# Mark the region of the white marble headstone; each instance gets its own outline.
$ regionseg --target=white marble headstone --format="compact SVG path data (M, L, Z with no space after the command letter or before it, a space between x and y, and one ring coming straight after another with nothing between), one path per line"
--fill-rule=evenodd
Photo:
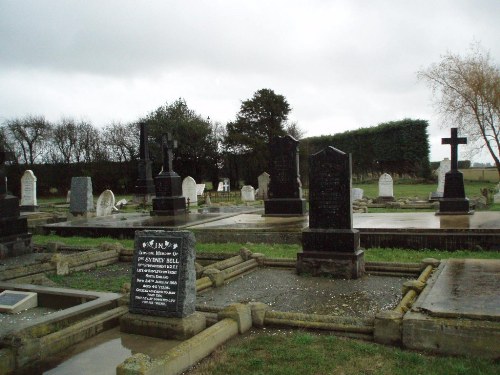
M223 192L224 190L223 181L220 181L218 185L217 192Z
M353 201L362 199L363 197L364 190L359 188L353 188L351 192L352 199Z
M242 201L247 202L251 201L255 201L255 189L250 185L246 185L241 188L241 197Z
M438 169L438 186L436 191L439 193L444 193L445 176L447 172L451 171L451 162L449 158L444 158L440 163L440 165Z
M267 199L268 197L268 187L270 180L270 176L267 172L263 172L262 174L258 176L258 198L263 199Z
M206 185L207 184L196 184L196 195L199 196L203 196Z
M110 190L105 190L99 197L96 204L96 216L98 217L111 215L113 208L115 204L115 198L113 192Z
M379 181L379 197L392 197L394 196L393 191L393 180L392 178L389 174L385 173L380 176Z
M21 199L20 206L37 206L37 198L36 191L37 179L32 170L26 170L23 175L21 179Z
M182 181L182 193L186 200L187 203L188 199L190 204L194 204L197 203L197 186L196 182L192 177L188 176Z

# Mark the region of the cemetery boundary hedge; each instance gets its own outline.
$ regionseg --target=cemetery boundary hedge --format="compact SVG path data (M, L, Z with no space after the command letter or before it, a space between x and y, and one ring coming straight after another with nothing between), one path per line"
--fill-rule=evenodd
M360 177L385 173L393 175L418 177L423 178L430 178L431 172L429 158L429 144L427 130L428 124L427 120L421 120L403 119L405 120L383 123L374 127L360 129L332 135L305 138L300 141L300 150L301 180L307 180L307 176L309 156L320 151L328 146L332 146L344 152L352 154L352 163L353 175Z

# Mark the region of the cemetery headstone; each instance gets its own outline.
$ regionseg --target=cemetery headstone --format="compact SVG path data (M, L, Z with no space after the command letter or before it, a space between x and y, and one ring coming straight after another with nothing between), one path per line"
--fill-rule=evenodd
M272 140L269 145L270 155L269 169L270 179L268 187L268 199L264 201L265 209L265 215L270 216L300 216L306 214L306 201L302 197L302 185L300 180L299 167L298 141L291 136L287 135L282 137L277 137Z
M442 138L442 144L449 144L451 147L451 170L445 174L445 182L443 196L439 202L439 210L436 214L443 215L449 215L472 214L469 201L465 196L465 191L463 178L463 174L458 169L458 144L467 144L467 139L464 137L458 137L458 128L451 128L451 138Z
M71 197L71 190L68 190L66 198L66 203L70 203Z
M0 144L0 259L26 254L32 252L31 234L28 232L27 217L20 217L19 198L8 194L6 173L5 170L5 161L15 155L4 151Z
M147 124L143 122L139 123L140 131L140 145L139 150L138 173L138 178L136 182L134 201L139 203L146 202L150 202L155 193L155 188L152 176L152 170L151 165L152 163L149 156L148 137L148 133Z
M71 190L70 205L69 212L74 216L87 216L91 215L94 211L93 195L92 186L92 182L90 177L73 177L71 180Z
M363 198L364 190L359 188L353 188L351 191L352 198L353 202L355 200L360 200Z
M33 212L38 211L37 198L37 179L32 170L26 170L23 175L21 179L21 195L20 210L23 212Z
M389 174L385 173L380 176L379 181L379 191L377 201L382 202L393 201L395 200L394 196L393 187L393 180L392 178Z
M445 176L451 169L451 162L449 158L444 158L440 163L438 170L437 168L438 181L438 185L436 191L431 193L430 198L431 201L435 201L438 200L443 197L444 192Z
M206 186L206 184L196 184L196 195L198 196L202 196L204 195L204 191Z
M241 188L241 198L243 202L248 202L255 201L255 190L252 186L248 185L246 185Z
M257 197L260 199L264 200L268 198L268 188L270 179L270 175L266 172L263 172L262 174L258 176L258 193Z
M151 231L137 231L135 237L135 249L132 268L132 276L129 312L140 314L170 317L185 317L195 312L196 288L195 251L194 247L195 243L194 235L187 231Z
M217 192L223 192L224 190L223 184L224 185L223 181L219 181L217 189Z
M186 198L186 202L188 199L190 204L197 204L198 199L197 190L197 186L196 182L192 177L188 176L182 181L182 195Z
M310 183L309 192L309 227L302 232L303 252L297 254L297 273L308 273L314 276L327 275L337 278L358 278L364 274L364 252L360 247L360 235L358 230L353 229L351 187L352 189L351 166L351 155L331 147L327 148L311 156L309 160L309 181L315 183Z
M172 169L173 157L173 151L177 146L177 141L172 139L171 133L167 133L162 135L162 147L163 169L155 178L155 187L156 197L152 199L153 207L151 214L153 216L157 215L162 216L173 216L187 213L186 212L186 201L182 194L181 177Z
M108 189L108 190L103 191L99 197L96 204L96 215L97 217L108 216L112 214L113 209L115 205L115 197L112 191Z
M500 182L496 187L496 191L493 198L495 204L496 203L500 203Z
M5 290L0 293L0 312L4 312L12 314L16 314L21 311L39 306L38 305L37 293L31 292L19 291Z

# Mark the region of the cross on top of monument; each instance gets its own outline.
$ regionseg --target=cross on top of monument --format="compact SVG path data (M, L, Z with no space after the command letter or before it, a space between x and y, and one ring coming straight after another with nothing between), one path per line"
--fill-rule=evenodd
M173 158L173 149L177 149L177 140L172 139L172 134L170 133L164 133L162 136L162 147L163 165L163 169L165 172L166 167L168 172L172 172L173 170L172 166Z
M449 144L451 147L451 170L455 170L455 172L458 168L458 145L461 144L467 144L467 138L463 137L458 137L458 129L456 128L451 128L451 138L442 138L442 144Z

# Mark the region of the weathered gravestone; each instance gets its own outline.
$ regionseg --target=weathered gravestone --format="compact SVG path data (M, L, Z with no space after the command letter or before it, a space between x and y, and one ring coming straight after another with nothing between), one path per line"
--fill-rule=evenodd
M272 140L269 145L270 153L270 163L269 165L270 179L268 191L268 199L264 201L265 209L265 215L270 216L298 216L306 214L306 201L302 197L302 188L299 171L299 158L298 149L299 141L288 135L281 137L277 137Z
M0 147L0 259L8 257L17 256L32 252L31 240L32 236L28 231L27 220L25 217L20 217L19 199L7 193L7 181L4 164L7 159L14 156L12 153L6 152Z
M132 277L129 309L130 313L120 320L121 331L157 337L185 339L192 336L204 329L206 325L206 320L203 314L195 312L196 292L195 247L195 239L193 233L186 231L161 231L150 230L146 231L137 231L135 235L135 249L132 267Z
M451 128L451 138L442 138L442 144L449 144L451 147L451 170L445 174L445 181L443 197L439 202L439 210L436 214L443 215L450 215L471 214L474 212L470 210L470 204L468 198L465 197L465 191L463 178L463 174L458 169L458 144L467 144L467 139L464 137L458 137L458 128Z
M379 191L377 201L380 202L384 202L393 201L395 200L393 190L393 180L392 178L389 174L385 173L380 176L379 181Z
M351 191L352 200L355 201L355 200L359 200L363 199L364 190L359 188L353 188Z
M136 182L134 200L139 203L151 202L152 198L155 193L155 188L152 176L151 161L149 157L148 138L148 133L147 124L143 122L139 123L140 131L140 146L139 150L138 173L138 178Z
M23 212L33 212L38 211L39 206L37 204L37 178L31 170L26 170L23 175L21 179L21 195L20 210Z
M162 139L163 170L155 177L155 185L156 197L152 199L153 205L153 210L151 211L151 215L168 216L173 216L186 213L186 201L182 194L181 177L172 169L173 155L173 151L177 146L177 141L172 139L170 133L166 134L163 134Z
M204 194L205 189L206 185L207 184L196 184L196 195L199 196L203 196Z
M196 182L192 177L188 176L182 180L182 194L185 198L186 200L186 204L189 200L189 204L197 204L198 199L197 192L197 186Z
M224 190L224 186L222 185L224 185L223 181L219 181L217 189L217 192L223 192Z
M254 186L246 185L241 188L241 199L244 203L245 202L255 201L255 189L252 187Z
M309 273L314 276L327 275L337 278L356 279L364 274L364 252L360 247L360 232L352 227L352 204L351 189L352 185L351 174L351 155L338 150L332 147L328 147L323 150L311 156L309 163L309 181L314 181L309 188L309 227L302 232L303 253L297 253L297 273Z
M94 211L93 195L92 186L92 182L90 177L73 177L71 180L71 187L70 206L69 210L71 215L75 216L89 216L93 215Z
M440 163L440 165L437 171L438 177L438 184L437 189L436 191L431 193L430 195L430 199L431 201L435 201L443 197L445 180L445 176L451 169L451 162L449 158L444 158Z
M103 191L99 197L96 204L96 215L97 217L108 216L112 214L113 209L115 205L115 197L112 191L108 189L108 190Z
M262 174L258 176L258 193L257 197L264 200L268 198L268 187L270 180L270 176L267 172L263 172Z

